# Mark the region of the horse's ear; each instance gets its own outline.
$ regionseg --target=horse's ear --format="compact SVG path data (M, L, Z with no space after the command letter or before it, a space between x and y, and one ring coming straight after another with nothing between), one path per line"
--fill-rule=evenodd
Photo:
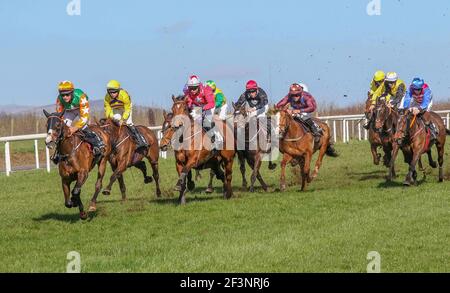
M172 99L174 103L176 102L176 98L175 95L172 94Z
M50 113L48 113L44 108L43 111L43 112L47 119L50 115Z

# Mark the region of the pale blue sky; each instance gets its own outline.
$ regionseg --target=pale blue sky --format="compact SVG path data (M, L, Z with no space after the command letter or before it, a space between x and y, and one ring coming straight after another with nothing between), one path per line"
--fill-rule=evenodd
M71 79L93 99L103 98L105 85L109 79L118 79L131 94L136 104L168 107L171 103L170 95L180 93L189 74L195 73L203 80L214 79L230 100L236 100L248 79L255 79L269 93L271 102L276 102L285 94L290 83L297 81L306 83L319 103L330 102L343 106L363 100L373 72L378 69L396 70L407 83L415 76L422 76L430 85L437 100L450 98L450 0L423 1L417 0L381 0L381 16L368 16L365 9L370 0L312 1L244 1L209 1L81 0L81 16L67 16L66 7L70 0L0 0L0 34L2 38L0 49L0 83L2 90L1 104L39 105L53 103L57 94L56 87L60 80Z

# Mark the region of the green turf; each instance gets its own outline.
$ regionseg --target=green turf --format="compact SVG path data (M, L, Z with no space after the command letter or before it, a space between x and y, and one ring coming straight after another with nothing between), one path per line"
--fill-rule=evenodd
M121 204L117 185L110 197L100 196L97 213L85 222L79 220L77 210L65 208L58 175L55 170L50 174L40 171L13 173L10 178L0 174L0 220L0 272L64 272L67 264L66 254L73 250L80 252L83 272L365 272L368 262L367 255L370 250L381 253L381 272L450 272L450 207L449 182L437 183L437 173L435 169L416 187L406 188L401 185L407 167L398 159L399 176L393 184L385 184L383 167L372 165L367 142L355 142L348 145L338 144L339 158L325 158L319 177L309 187L308 192L298 192L298 185L291 185L285 193L278 192L279 170L267 171L267 163L263 165L263 175L271 186L268 194L259 189L253 194L240 190L241 178L235 162L234 184L235 198L223 201L219 188L212 196L202 193L208 173L204 171L195 193L188 194L188 205L176 206L176 194L171 191L177 178L173 160L160 160L161 180L164 195L163 199L155 199L154 184L145 185L138 170L127 171L125 178L128 188L128 202ZM94 172L82 191L82 198L86 204L93 190ZM297 181L289 166L288 179L291 183ZM447 156L445 166L449 164L450 160Z

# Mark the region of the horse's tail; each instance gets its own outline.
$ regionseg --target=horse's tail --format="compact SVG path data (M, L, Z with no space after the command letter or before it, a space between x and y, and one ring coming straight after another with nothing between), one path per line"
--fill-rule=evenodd
M448 129L446 129L446 135L450 135L450 130Z
M339 155L335 149L333 144L331 143L329 143L326 150L326 155L332 157L338 157Z

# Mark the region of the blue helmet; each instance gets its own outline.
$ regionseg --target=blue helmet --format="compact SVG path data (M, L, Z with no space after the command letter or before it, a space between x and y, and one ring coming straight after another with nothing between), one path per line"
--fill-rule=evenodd
M424 80L420 78L417 77L413 79L412 84L412 88L415 89L422 89L424 85Z

